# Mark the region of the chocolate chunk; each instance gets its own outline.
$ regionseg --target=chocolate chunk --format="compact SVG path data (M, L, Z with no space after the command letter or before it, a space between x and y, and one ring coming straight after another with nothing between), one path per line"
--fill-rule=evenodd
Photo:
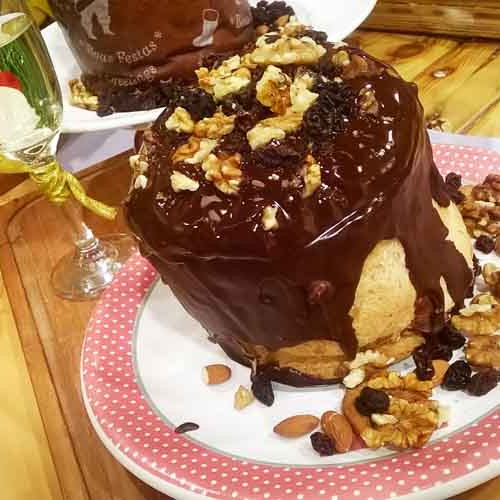
M259 372L252 377L252 383L251 388L252 392L256 399L265 405L269 407L273 405L274 401L274 392L272 386L271 380L265 372Z

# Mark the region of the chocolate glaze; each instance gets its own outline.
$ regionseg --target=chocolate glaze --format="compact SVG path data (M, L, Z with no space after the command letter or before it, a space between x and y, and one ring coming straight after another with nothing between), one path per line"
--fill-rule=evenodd
M192 79L194 70L207 54L223 52L239 49L253 38L253 29L250 8L246 0L170 0L166 1L146 0L49 0L55 15L84 73L95 86L132 87L142 83L149 83L173 77ZM212 38L200 39L201 33L212 26L215 20L217 24Z
M226 196L204 179L203 171L177 163L175 168L198 180L201 188L194 192L172 193L169 178L174 168L170 159L177 146L188 138L164 132L163 124L169 111L157 121L148 143L149 181L147 189L132 191L126 207L129 224L140 240L142 249L188 312L197 319L232 358L247 364L252 356L251 345L262 345L271 351L316 339L339 340L350 360L355 356L358 346L349 315L365 259L380 240L399 239L405 249L407 267L418 298L431 304L432 330L437 329L445 319L444 298L440 283L443 275L455 304L462 304L473 275L462 255L446 237L448 232L431 202L447 206L450 202L444 183L435 165L415 85L405 82L386 66L356 49L342 49L363 57L375 71L360 74L346 82L356 95L368 84L374 91L380 108L377 116L363 115L358 108L346 122L344 131L326 140L316 140L299 130L292 139L296 144L313 142L313 156L322 165L322 185L311 198L301 198L300 166L263 166L242 140L240 147L243 157L242 169L245 179L238 196ZM271 204L278 204L279 230L265 232L261 224L262 209ZM312 378L285 370L273 378L296 385L314 384ZM309 300L311 284L319 281L333 286L319 303Z

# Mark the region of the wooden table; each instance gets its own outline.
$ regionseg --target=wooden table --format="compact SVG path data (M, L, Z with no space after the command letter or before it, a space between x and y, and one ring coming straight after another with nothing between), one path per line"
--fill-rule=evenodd
M0 460L1 498L5 500L46 500L50 499L85 500L132 500L165 498L135 479L111 458L97 439L88 421L80 398L78 370L80 348L84 329L94 303L70 303L57 299L52 293L48 282L50 270L56 261L69 247L69 232L60 211L43 200L29 196L0 209L0 395L2 402L0 413L0 437L2 445ZM428 116L444 130L500 137L500 52L498 43L367 32L357 32L353 37L367 51L393 64L405 78L416 81ZM89 170L84 176L91 194L117 205L125 194L128 183L128 168L125 154ZM463 500L488 500L500 497L500 478L458 497ZM121 219L112 224L86 214L87 220L98 233L109 232L124 227ZM18 182L19 178L3 177L0 181L0 194Z

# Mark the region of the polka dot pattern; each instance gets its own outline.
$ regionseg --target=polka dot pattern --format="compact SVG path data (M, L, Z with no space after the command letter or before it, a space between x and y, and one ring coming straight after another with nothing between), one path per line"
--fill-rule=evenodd
M322 465L318 458L318 468L264 465L225 456L190 441L188 437L175 434L149 406L136 382L132 360L132 336L137 313L156 277L156 272L145 259L136 254L119 274L98 304L90 321L82 353L82 383L87 407L101 434L155 483L159 480L166 485L164 491L168 493L168 483L195 493L226 499L262 499L275 498L301 500L324 498L348 499L361 498L379 500L426 490L447 483L500 459L500 411L494 412L466 430L432 443L424 449L356 465L340 466ZM443 174L454 171L473 181L480 181L490 172L500 172L500 156L493 152L458 146L436 145L434 149L436 163Z

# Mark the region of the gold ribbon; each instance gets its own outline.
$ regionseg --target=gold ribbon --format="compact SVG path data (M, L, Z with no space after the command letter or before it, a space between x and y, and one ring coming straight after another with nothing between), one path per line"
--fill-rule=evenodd
M106 219L113 220L116 216L117 210L88 196L84 188L78 179L70 173L63 169L59 163L55 161L39 166L30 166L20 161L12 160L6 158L0 154L0 174L11 174L28 173L31 179L42 193L52 202L58 204L64 203L71 195L85 207L94 213Z

